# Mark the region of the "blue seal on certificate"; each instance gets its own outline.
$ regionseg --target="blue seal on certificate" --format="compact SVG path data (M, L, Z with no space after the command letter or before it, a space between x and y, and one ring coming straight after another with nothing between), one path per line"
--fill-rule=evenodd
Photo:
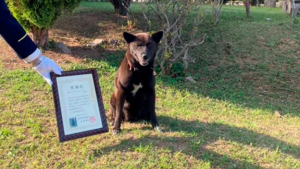
M71 118L69 119L69 123L71 128L77 127L77 122L76 117Z

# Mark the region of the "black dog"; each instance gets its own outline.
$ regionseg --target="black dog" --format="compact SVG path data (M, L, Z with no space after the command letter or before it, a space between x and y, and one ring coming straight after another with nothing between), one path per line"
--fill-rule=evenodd
M153 128L160 132L162 132L158 124L155 111L155 80L153 67L159 43L163 35L163 31L159 31L150 35L147 33L140 33L133 35L126 32L123 33L124 38L128 44L127 52L116 74L114 81L114 92L111 98L110 105L110 112L113 128L113 134L118 134L121 130L120 128L122 120L131 122L141 120L146 120L151 122Z

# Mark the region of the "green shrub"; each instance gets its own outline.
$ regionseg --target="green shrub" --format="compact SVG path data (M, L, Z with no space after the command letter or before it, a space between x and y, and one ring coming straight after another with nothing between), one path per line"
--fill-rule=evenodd
M57 18L65 11L71 11L78 5L81 0L6 0L7 3L10 10L13 15L23 27L27 31L31 31L33 34L33 39L35 43L39 46L43 47L47 47L48 43L48 30Z

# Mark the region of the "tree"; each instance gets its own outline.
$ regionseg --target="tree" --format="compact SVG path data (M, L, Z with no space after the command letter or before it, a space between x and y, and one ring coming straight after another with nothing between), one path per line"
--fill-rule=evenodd
M257 6L259 3L259 1L257 0L252 0L251 2L251 6Z
M247 18L250 18L251 16L250 11L249 0L246 0L244 3L245 5Z
M78 5L81 0L6 0L8 4L10 10L13 15L23 27L27 31L31 31L33 34L33 40L37 46L42 47L47 47L49 42L48 37L48 30L54 22L63 12L67 11L71 11Z
M217 25L219 18L219 17L223 3L223 0L213 0L215 1L211 1L212 10L213 10L214 21L214 25Z
M164 32L164 34L157 52L157 57L156 57L162 73L174 77L188 69L188 65L195 62L196 58L189 54L189 51L204 43L206 35L202 33L202 22L205 18L206 14L202 7L203 5L202 1L196 0L153 0L151 4L147 4L143 3L141 5L143 15L147 22L149 27L149 31L153 31L153 30L158 28Z
M120 15L125 16L127 15L127 11L130 6L131 0L111 0L111 4L112 3L114 7L115 13Z

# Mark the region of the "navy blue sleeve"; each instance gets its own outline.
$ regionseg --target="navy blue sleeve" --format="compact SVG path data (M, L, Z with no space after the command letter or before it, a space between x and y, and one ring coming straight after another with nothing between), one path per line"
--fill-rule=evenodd
M8 9L8 8L4 0L0 0L0 34L4 39L14 50L18 55L20 59L24 59L31 55L37 50L37 46L34 43L26 33L22 27L12 15Z

